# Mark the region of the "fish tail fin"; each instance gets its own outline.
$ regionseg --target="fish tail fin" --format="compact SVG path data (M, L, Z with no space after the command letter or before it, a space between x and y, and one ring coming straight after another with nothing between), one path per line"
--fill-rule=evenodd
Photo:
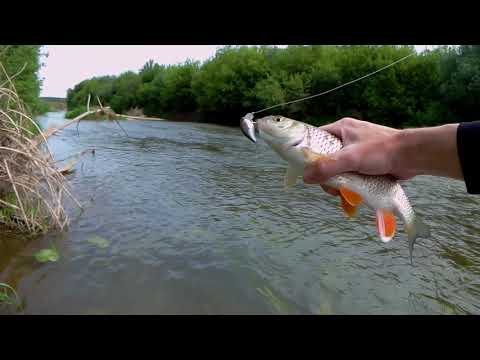
M414 221L406 226L406 231L408 236L409 248L410 261L413 266L413 249L417 238L429 238L431 234L428 225L421 221L421 219L417 216L415 216Z

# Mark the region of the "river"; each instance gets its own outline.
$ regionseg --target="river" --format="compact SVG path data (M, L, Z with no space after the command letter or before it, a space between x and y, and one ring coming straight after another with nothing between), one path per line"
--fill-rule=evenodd
M244 137L239 129L206 124L159 121L121 121L128 136L112 121L82 121L78 128L71 125L48 142L57 159L94 147L96 153L84 155L68 179L74 194L84 206L83 214L70 204L71 225L64 234L50 234L27 243L20 237L3 234L0 243L0 281L14 286L23 301L21 314L480 314L480 197L467 195L462 182L424 176L403 185L417 213L431 229L431 239L419 239L414 250L414 266L410 266L407 242L402 224L394 240L384 245L377 237L373 212L363 207L355 219L347 219L342 213L338 198L328 196L319 188L301 184L287 192L283 190L284 163L263 143L253 144ZM38 263L32 255L54 243L61 257L56 262ZM42 126L64 123L64 112L39 117ZM91 243L93 237L104 239L106 246ZM10 309L0 308L0 313L18 313Z

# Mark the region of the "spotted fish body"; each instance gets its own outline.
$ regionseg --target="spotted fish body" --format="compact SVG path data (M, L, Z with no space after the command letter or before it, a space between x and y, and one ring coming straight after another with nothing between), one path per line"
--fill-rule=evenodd
M429 237L429 230L417 217L400 183L392 177L386 176L372 176L353 173L345 173L332 178L324 184L339 190L342 208L348 216L354 216L359 205L364 203L376 213L378 234L383 242L388 242L394 237L396 226L396 216L403 220L409 240L410 258L412 259L413 246L417 237ZM316 161L334 161L328 156L342 149L343 145L341 140L335 136L314 126L280 116L268 116L257 120L257 126L260 137L289 164L284 184L288 187L295 185L299 177L303 177L304 168L306 164Z

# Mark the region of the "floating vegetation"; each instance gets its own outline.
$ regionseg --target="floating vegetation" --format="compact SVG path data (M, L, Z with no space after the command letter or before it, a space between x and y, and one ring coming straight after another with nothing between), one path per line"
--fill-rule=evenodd
M54 248L47 249L43 249L38 252L34 255L36 260L41 263L50 262L55 262L59 260L59 254L56 248L52 247Z
M110 242L106 239L99 236L94 236L87 240L87 241L92 244L95 245L100 248L107 248L110 244Z

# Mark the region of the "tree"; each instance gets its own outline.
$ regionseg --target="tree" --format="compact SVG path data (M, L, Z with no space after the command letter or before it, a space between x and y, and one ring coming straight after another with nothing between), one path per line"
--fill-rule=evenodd
M12 79L16 90L19 96L25 104L32 114L37 114L46 110L45 104L40 101L39 97L42 84L38 73L41 66L40 62L41 50L41 46L35 45L0 45L0 61L4 67L7 73ZM0 80L5 80L5 76L2 70L0 70Z
M140 107L147 116L167 116L172 113L200 111L210 121L238 124L238 118L246 113L326 91L371 73L409 54L415 54L406 60L364 79L322 96L276 108L272 111L300 120L318 124L346 116L352 116L395 127L429 125L478 117L477 104L480 99L480 48L477 44L458 48L445 47L417 54L412 46L395 46L387 45L365 46L356 45L338 46L327 45L299 46L295 45L282 48L271 46L226 46L218 50L215 56L202 64L190 61L172 66L162 66L150 60L136 73L128 72L116 77L102 77L85 80L68 91L68 107L83 106L89 93L98 94L118 112L123 112L133 107Z
M112 88L112 98L110 102L110 105L114 111L121 114L125 112L131 108L135 107L137 103L137 94L141 85L141 79L139 75L131 71L127 71L129 72L122 73L119 77L114 80Z
M163 79L163 87L160 94L162 98L163 112L188 112L196 110L196 100L192 90L191 82L193 78L198 70L199 66L198 62L188 61L185 63L180 65L168 67L165 72L165 75Z
M200 111L216 113L223 113L237 116L243 112L246 108L252 108L260 105L254 90L257 83L268 76L269 70L265 55L259 48L247 47L226 47L219 50L214 58L204 63L200 70L195 75L192 80L192 89L196 99Z

